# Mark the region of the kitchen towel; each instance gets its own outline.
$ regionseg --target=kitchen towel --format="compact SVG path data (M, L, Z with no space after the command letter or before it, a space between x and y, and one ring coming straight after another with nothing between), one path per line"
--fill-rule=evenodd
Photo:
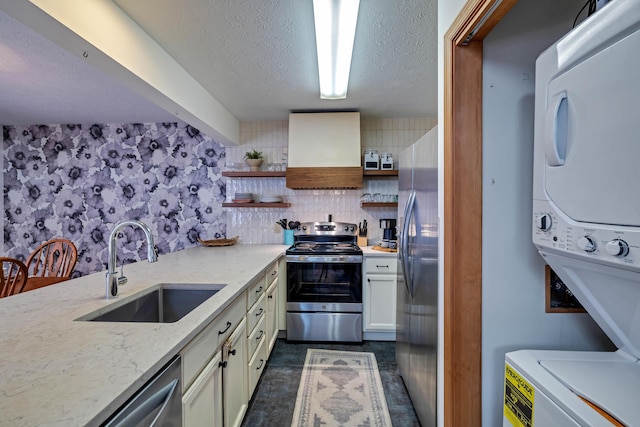
M292 427L310 427L320 425L341 427L366 425L372 427L392 427L375 355L368 352L358 352L308 349L298 390L292 423Z

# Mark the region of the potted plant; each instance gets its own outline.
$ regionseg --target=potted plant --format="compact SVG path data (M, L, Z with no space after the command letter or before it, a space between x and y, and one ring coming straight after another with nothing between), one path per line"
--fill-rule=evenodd
M259 171L261 165L263 161L263 153L258 151L254 149L251 151L246 152L244 158L245 162L249 165L251 171Z

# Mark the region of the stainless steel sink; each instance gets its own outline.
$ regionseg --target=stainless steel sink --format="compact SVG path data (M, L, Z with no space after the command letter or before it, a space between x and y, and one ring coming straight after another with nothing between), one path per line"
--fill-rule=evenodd
M226 286L222 284L193 284L161 283L129 298L125 298L122 302L113 304L113 308L107 307L82 317L76 320L106 322L137 322L160 323L172 323L178 321Z

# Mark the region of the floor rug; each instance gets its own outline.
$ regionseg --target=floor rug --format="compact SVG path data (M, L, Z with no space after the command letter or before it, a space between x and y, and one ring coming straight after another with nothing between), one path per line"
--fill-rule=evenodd
M392 427L392 426L374 353L308 349L298 390L292 423L294 427L334 426L339 427Z

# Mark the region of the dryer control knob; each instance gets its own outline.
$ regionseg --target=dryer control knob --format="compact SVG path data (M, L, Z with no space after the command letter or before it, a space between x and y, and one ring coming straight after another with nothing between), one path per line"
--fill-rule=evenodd
M586 252L591 253L595 251L597 247L596 241L590 236L582 236L577 240L577 244L578 248Z
M541 214L536 217L536 224L537 228L543 231L547 231L551 229L552 224L552 220L551 216L547 213L543 213L545 214Z
M606 244L605 249L607 253L613 256L620 257L625 257L629 252L629 248L628 244L624 241L619 239L615 239L610 241Z

